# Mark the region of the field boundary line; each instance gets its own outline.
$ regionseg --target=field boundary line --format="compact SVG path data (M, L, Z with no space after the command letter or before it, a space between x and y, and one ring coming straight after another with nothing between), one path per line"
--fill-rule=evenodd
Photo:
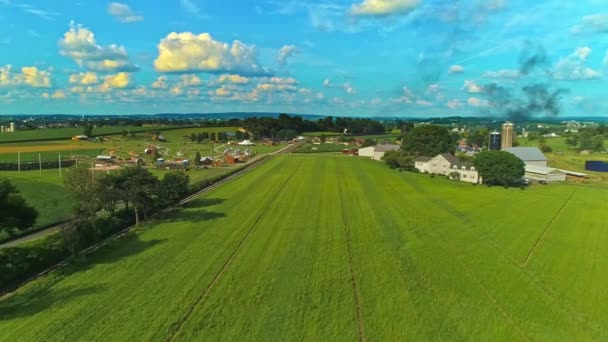
M232 252L222 265L220 269L213 278L209 285L205 288L201 294L188 309L185 315L178 321L172 324L170 335L164 340L169 341L173 341L179 334L184 324L190 317L196 308L208 295L215 286L217 284L228 269L240 251L241 248L252 234L258 224L265 215L268 209L275 201L279 196L283 190L299 169L299 164L280 186L279 189L262 210L252 225L248 230Z
M551 227L557 218L570 201L576 192L575 190L566 200L551 219L546 226L542 233L537 239L528 253L525 260L521 265L526 268L528 264L535 252L538 248L548 232Z
M345 236L345 239L348 257L349 271L350 272L353 295L355 302L355 310L358 329L358 333L359 341L362 342L366 341L364 322L362 316L361 299L360 293L356 279L356 273L354 267L352 247L352 236L347 224L346 225L344 207L342 186L340 181L341 179L341 173L338 173L338 191L340 196L341 218L343 228Z

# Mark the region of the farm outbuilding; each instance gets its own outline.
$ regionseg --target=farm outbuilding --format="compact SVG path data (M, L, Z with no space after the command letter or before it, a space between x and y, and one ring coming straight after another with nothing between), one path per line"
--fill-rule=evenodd
M533 180L549 182L557 182L566 180L566 172L558 169L546 167L530 165L525 165L525 178Z
M539 148L535 147L509 147L504 150L516 156L522 160L526 165L543 167L547 167L548 164L548 160L545 155L541 152Z
M360 148L359 151L359 156L364 157L373 158L374 154L375 146L367 146L369 147Z
M88 136L84 135L77 135L72 137L72 140L77 141L87 141L89 139Z

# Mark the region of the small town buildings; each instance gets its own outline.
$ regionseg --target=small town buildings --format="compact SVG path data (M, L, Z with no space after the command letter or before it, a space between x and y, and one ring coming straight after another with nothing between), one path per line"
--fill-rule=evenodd
M538 181L548 182L557 182L566 180L566 172L558 169L547 167L531 165L525 165L525 178Z
M548 161L545 155L541 152L539 148L535 147L512 147L504 149L505 151L515 155L523 161L527 165L534 166L547 167Z
M415 159L415 168L420 172L444 175L450 177L450 179L462 181L476 184L481 183L482 180L475 168L471 163L461 162L454 156L448 153L444 153L433 157L419 157Z

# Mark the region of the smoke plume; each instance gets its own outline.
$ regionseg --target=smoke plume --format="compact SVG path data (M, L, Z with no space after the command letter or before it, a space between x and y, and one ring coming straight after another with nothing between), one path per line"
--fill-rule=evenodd
M535 115L558 116L561 109L560 103L561 95L570 92L564 88L552 89L551 84L541 83L527 84L520 88L510 87L510 88L494 83L483 86L484 92L490 106L495 113L492 114L505 117L511 120L518 121L525 120ZM519 71L521 75L528 75L536 69L541 68L549 63L543 45L526 42L519 58Z

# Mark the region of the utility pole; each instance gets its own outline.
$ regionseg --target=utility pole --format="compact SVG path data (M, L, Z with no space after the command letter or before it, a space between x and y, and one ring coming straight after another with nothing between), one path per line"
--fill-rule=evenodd
M20 160L20 152L18 152L18 173L22 172L21 171Z
M59 152L58 156L59 166L59 172L60 184L62 181L62 174L61 159L61 155Z
M42 174L42 169L41 158L41 154L39 151L39 165L40 177Z

